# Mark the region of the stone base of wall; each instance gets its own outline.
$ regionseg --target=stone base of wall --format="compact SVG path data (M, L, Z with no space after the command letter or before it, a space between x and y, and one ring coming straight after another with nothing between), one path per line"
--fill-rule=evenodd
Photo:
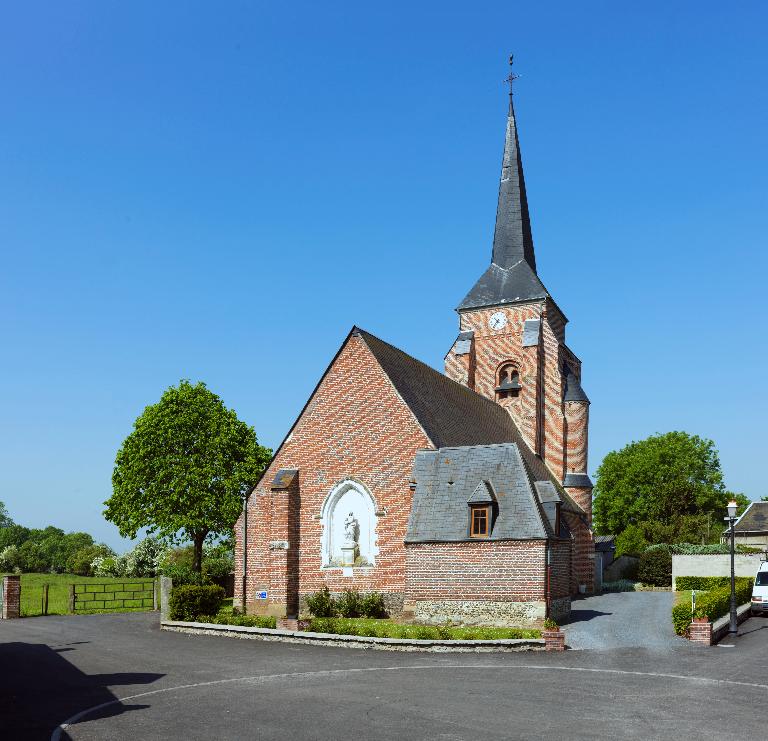
M550 600L550 617L560 624L566 621L570 617L571 609L571 597L565 597L563 598Z
M513 602L508 601L454 600L420 600L405 603L404 614L418 622L429 624L442 624L447 622L472 626L494 626L498 627L522 625L535 623L545 618L546 606L545 601Z

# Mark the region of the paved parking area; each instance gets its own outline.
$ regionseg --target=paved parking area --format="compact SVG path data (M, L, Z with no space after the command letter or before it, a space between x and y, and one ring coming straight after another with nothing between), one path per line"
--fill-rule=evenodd
M0 716L3 741L50 738L58 724L70 719L60 737L66 739L393 739L499 739L618 738L635 739L742 738L763 733L763 707L768 691L765 669L768 654L768 619L755 618L744 624L734 649L698 649L686 644L662 652L643 649L585 650L554 654L414 654L262 642L160 632L156 614L138 614L35 618L0 623Z
M651 650L665 650L670 648L687 646L687 641L675 635L670 618L674 597L673 592L625 592L586 597L573 601L570 621L564 628L567 644L574 649L588 649L611 650L619 648L644 647Z

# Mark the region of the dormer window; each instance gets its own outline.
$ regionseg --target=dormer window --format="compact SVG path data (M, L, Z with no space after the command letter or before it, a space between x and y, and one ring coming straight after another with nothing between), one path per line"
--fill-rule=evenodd
M468 501L469 518L468 525L468 534L470 538L489 538L493 527L494 516L498 511L495 494L491 482L483 480L479 482Z
M497 386L495 389L498 399L514 398L518 397L521 389L519 378L519 372L515 364L511 363L506 363L500 367L497 376Z
M492 513L490 505L472 505L470 508L470 537L475 538L487 538L490 534L491 519Z

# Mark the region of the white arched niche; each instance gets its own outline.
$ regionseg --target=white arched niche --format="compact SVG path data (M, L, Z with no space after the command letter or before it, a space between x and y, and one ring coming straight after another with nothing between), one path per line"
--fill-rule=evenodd
M336 485L330 492L326 498L321 511L321 520L323 527L321 544L322 548L322 563L324 567L340 567L345 565L341 546L350 546L345 525L351 513L356 523L355 534L358 550L354 566L373 566L378 552L376 537L376 505L372 496L366 487L354 480L348 479Z

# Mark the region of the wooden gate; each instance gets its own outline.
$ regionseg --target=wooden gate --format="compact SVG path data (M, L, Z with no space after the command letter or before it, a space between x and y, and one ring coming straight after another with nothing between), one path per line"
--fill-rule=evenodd
M82 584L74 584L70 586L70 600L69 611L73 613L93 611L123 611L129 609L156 609L155 580L136 580L130 581L101 584L88 583Z

